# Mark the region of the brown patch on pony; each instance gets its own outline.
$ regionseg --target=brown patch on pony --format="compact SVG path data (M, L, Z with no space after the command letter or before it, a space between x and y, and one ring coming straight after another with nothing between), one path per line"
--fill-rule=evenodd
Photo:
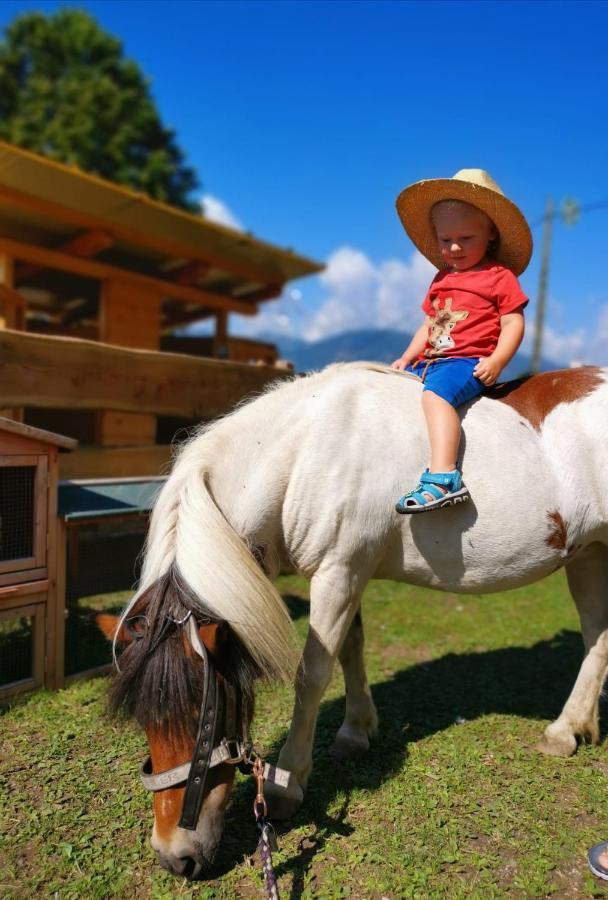
M550 532L545 540L547 545L558 551L562 559L556 568L558 568L570 561L573 557L581 548L581 544L568 544L568 525L558 511L548 511L547 518L550 524Z
M551 530L549 535L546 539L546 543L551 547L561 552L567 552L567 548L568 528L566 523L561 515L558 511L551 511L547 513L547 518L551 524Z
M526 378L506 383L490 389L487 395L508 405L529 422L535 430L539 431L545 419L554 408L563 403L572 403L593 393L604 381L601 368L593 366L583 366L570 369L542 373Z
M147 734L153 773L165 771L190 760L194 749L194 741L173 735L167 735L163 730L149 729ZM177 826L181 815L185 786L162 790L154 793L153 804L156 834L162 840L169 844L174 830ZM227 805L235 776L236 767L232 765L220 765L209 770L207 778L205 797L212 791L216 792L215 804L218 804L217 792L220 791L219 805L222 809Z
M148 742L153 772L157 773L165 771L181 764L191 759L194 747L194 740L187 740L183 736L167 735L163 730L149 729L147 733ZM153 801L156 830L161 838L168 839L180 818L185 787L177 787L155 792Z

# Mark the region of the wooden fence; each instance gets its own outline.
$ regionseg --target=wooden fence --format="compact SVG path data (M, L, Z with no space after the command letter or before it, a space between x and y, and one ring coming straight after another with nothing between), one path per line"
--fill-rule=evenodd
M260 391L273 380L289 377L289 372L269 366L257 366L228 361L187 356L180 354L131 349L79 339L41 335L0 329L0 409L33 408L144 414L177 418L185 423L211 419L230 410L235 403ZM169 449L149 441L129 446L100 447L88 446L61 458L60 477L151 476L159 474L169 456ZM53 430L53 422L47 420L44 426Z

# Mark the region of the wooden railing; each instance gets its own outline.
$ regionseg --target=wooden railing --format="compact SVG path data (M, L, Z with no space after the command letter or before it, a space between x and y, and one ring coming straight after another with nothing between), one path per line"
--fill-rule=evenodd
M224 413L245 396L260 390L272 380L287 377L289 373L269 366L254 366L228 361L149 351L135 350L78 339L43 336L0 329L0 406L4 408L26 406L33 407L123 411L182 417L186 419L209 418Z
M260 391L271 381L288 377L290 373L270 366L255 366L223 360L199 358L178 354L129 349L80 339L46 336L0 329L0 409L29 408L67 410L109 411L171 417L188 422L211 419L230 410L237 402ZM61 477L147 476L159 474L169 456L169 448L137 445L111 448L88 447L62 458Z

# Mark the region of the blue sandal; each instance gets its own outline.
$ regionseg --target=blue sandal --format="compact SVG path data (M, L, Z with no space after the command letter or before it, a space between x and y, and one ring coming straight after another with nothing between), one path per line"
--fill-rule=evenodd
M420 478L420 482L415 490L407 493L400 498L395 507L396 511L401 514L417 513L450 506L468 501L470 497L470 493L462 481L461 473L456 469L448 473L430 473L427 468Z

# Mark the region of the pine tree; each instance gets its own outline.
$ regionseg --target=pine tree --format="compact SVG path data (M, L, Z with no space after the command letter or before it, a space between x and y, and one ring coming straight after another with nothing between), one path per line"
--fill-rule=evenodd
M149 85L135 61L125 58L121 42L106 32L85 11L64 8L49 18L35 11L16 18L6 30L4 40L0 42L0 138L9 142L143 192L156 199L193 212L201 212L200 205L190 198L191 192L199 186L195 171L186 165L173 131L164 126L151 96Z

